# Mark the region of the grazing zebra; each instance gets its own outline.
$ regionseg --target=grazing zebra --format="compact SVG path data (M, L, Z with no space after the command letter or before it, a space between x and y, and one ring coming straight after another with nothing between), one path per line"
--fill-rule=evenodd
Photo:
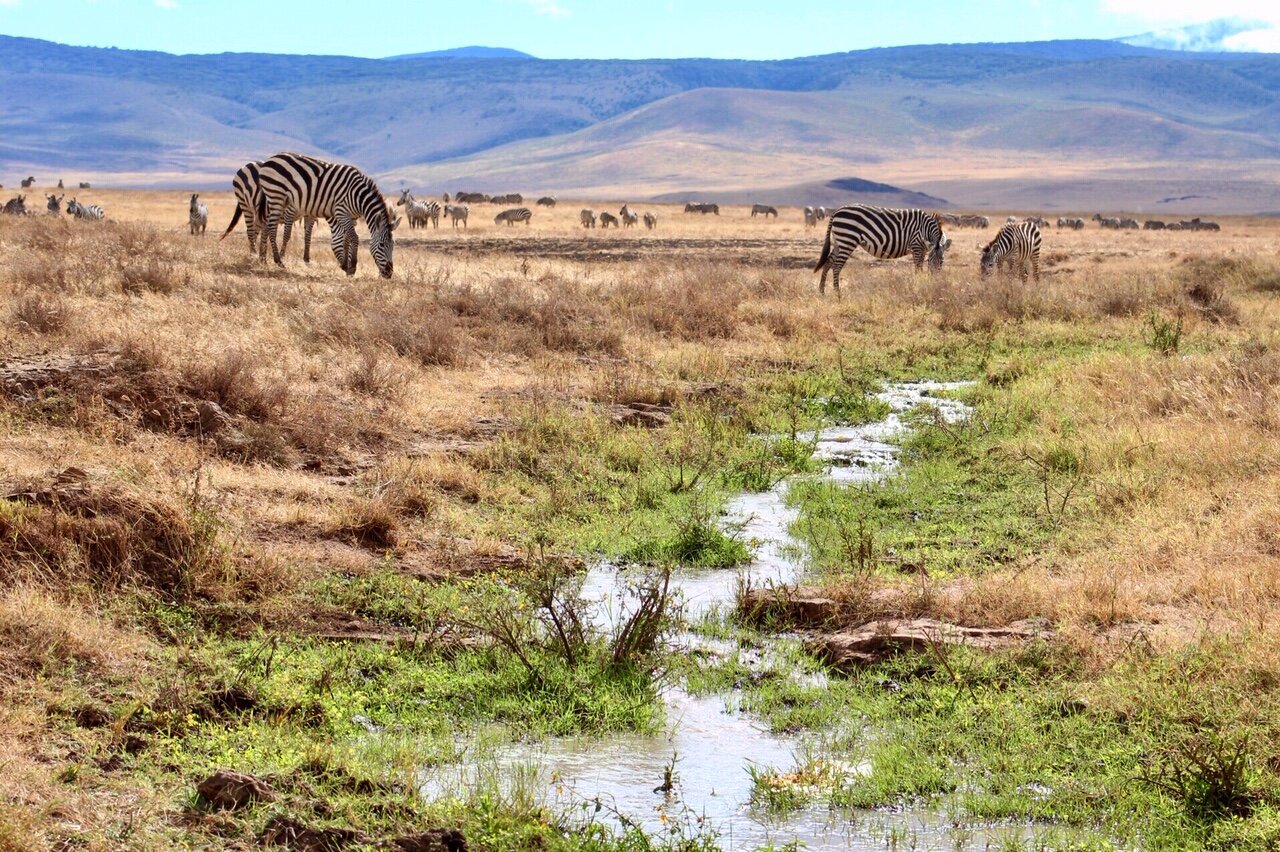
M778 210L774 207L762 204L753 204L750 216L754 218L758 215L763 215L767 218L771 215L776 219L778 215Z
M1146 220L1143 224L1143 230L1166 230L1166 223L1159 220Z
M247 163L238 170L232 179L233 193L238 203L230 224L221 237L219 241L226 239L243 215L251 254L258 250L258 242L262 227L258 219L258 204L261 161ZM304 240L304 263L309 263L310 258L309 253L312 234L316 218L309 216L303 220ZM290 211L285 214L281 253L285 251L289 242L294 221L294 214Z
M1048 228L1050 224L1048 220L1042 217L1036 216L1032 216L1030 217L1026 217L1023 221L1029 222L1034 224L1041 228Z
M945 225L951 225L956 227L960 227L962 223L961 216L951 213L937 213L940 224Z
M1122 218L1120 224L1120 229L1135 230L1141 229L1138 223L1135 219L1129 218Z
M10 215L25 215L26 211L25 206L25 196L20 194L6 202L2 209L2 213Z
M1085 221L1081 218L1075 217L1060 217L1057 221L1057 227L1078 230L1083 229L1085 225Z
M453 228L456 229L460 220L465 230L468 226L469 206L454 204L445 208L446 214L450 217Z
M988 217L979 215L966 215L961 217L961 224L966 227L971 227L979 229L987 229L990 225L990 221Z
M606 229L611 225L616 228L619 227L619 219L606 211L602 211L599 217L601 229Z
M595 228L597 220L596 214L592 210L586 209L582 209L580 212L580 222L583 228Z
M74 216L77 219L84 219L96 221L104 220L105 216L105 211L98 205L81 205L74 197L67 204L67 213Z
M556 207L556 196L545 196L540 198L536 202L537 206L543 206L551 208Z
M1039 255L1041 244L1040 228L1035 222L1025 221L1005 224L993 240L983 249L980 266L982 276L987 277L994 271L1007 264L1011 271L1016 263L1022 281L1026 282L1028 275L1026 266L1029 262L1035 280L1039 282Z
M50 194L46 194L47 204L47 210L50 215L61 215L61 203L65 195L57 196Z
M656 215L646 211L643 215L644 224L647 230L652 230L656 228L658 221Z
M639 220L638 214L630 211L628 206L625 202L620 211L619 215L624 227L629 228L635 226Z
M198 202L198 194L192 193L189 204L189 224L190 234L194 235L198 234L203 236L207 227L208 217L208 210L206 205Z
M1198 216L1189 221L1185 220L1181 221L1181 230L1206 231L1220 231L1220 226L1218 223L1209 221L1202 221Z
M89 182L79 182L79 189L86 189L86 190L91 188Z
M821 256L813 271L822 273L818 292L824 292L828 270L832 273L834 289L838 292L840 272L853 251L860 247L877 259L895 259L911 254L916 270L922 269L927 255L931 270L942 267L945 239L937 217L932 213L919 209L892 209L863 205L853 205L838 209L831 215Z
M370 234L370 250L382 278L390 278L393 273L393 240L385 201L374 181L354 166L331 163L301 154L285 152L277 154L263 162L259 171L259 194L257 200L260 224L264 232L260 237L259 257L265 263L267 242L269 236L275 264L284 266L276 241L276 228L289 214L327 218L330 224L332 249L339 264L350 277L356 272L358 239L354 223L363 217Z
M20 181L22 188L29 188L33 186L36 180L33 175Z
M532 213L528 208L521 207L507 210L500 213L494 218L495 224L500 224L505 221L509 227L517 222L524 222L527 226L531 223Z

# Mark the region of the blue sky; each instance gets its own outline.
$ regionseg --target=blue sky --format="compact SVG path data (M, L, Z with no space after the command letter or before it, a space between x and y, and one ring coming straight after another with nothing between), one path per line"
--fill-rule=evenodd
M1279 49L1280 2L1273 0L1157 0L946 0L611 0L239 0L0 0L0 34L36 37L72 44L197 53L240 51L384 56L476 44L517 48L544 58L628 58L705 56L725 58L772 59L902 44L1118 37L1233 15L1260 21L1261 27L1237 46L1258 49Z

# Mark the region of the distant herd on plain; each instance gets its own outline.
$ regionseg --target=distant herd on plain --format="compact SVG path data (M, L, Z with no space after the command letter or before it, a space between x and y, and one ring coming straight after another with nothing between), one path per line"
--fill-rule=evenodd
M381 276L389 279L393 271L393 232L401 223L400 207L410 228L438 227L441 216L448 218L454 229L467 227L471 204L492 204L507 207L494 217L495 224L530 224L533 214L519 192L494 196L472 192L445 193L441 202L416 199L407 188L393 204L389 204L372 179L354 166L327 162L307 155L286 152L241 166L231 181L237 206L223 240L244 217L250 250L265 263L268 245L274 262L281 267L294 222L303 219L305 262L309 262L312 229L315 221L323 217L330 225L332 251L346 274L355 274L359 242L354 224L363 220L370 233L369 249ZM856 248L884 261L911 256L916 269L939 270L952 243L942 227L986 229L992 226L987 216L853 205L830 211L820 206L804 206L802 213L806 229L827 221L825 241L815 272L820 272L819 292L824 292L829 272L838 293L841 269ZM1024 282L1031 273L1038 281L1041 230L1053 227L1045 217L1009 217L982 251L979 270L984 277L996 271L1018 271ZM1116 230L1220 231L1219 224L1198 218L1174 222L1093 215L1100 228ZM633 228L642 222L647 230L657 229L658 217L650 212L639 213L624 204L617 214L581 209L578 222L584 229ZM210 213L194 192L189 199L188 226L192 235L204 235ZM101 205L80 203L74 196L65 205L66 213L78 220L101 221L107 216ZM683 209L686 214L721 215L719 204L689 201ZM25 194L7 200L0 212L10 215L29 215ZM47 214L62 215L65 192L45 195ZM780 213L773 205L753 204L750 218L778 219ZM1087 224L1083 218L1058 217L1058 229L1082 230ZM554 208L558 202L553 195L538 198L534 206ZM37 178L30 176L20 181L23 189L33 188ZM283 239L277 243L277 231L283 224ZM80 182L79 189L90 190L89 182Z

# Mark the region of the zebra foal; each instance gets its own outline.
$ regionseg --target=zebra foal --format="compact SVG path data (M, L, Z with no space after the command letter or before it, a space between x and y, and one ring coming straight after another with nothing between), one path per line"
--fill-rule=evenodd
M1028 276L1027 267L1029 265L1036 281L1039 282L1039 255L1041 244L1040 227L1033 222L1019 222L1005 224L993 239L983 250L980 263L981 276L986 277L1006 264L1010 270L1016 265L1022 281L1026 281Z

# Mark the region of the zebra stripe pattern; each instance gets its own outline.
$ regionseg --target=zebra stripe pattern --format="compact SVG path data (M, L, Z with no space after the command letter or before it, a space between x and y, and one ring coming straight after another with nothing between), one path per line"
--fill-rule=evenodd
M409 190L402 190L400 198L396 203L397 206L405 206L410 228L425 227L430 222L438 229L441 210L440 204L434 201L423 202L415 200Z
M517 222L523 222L529 226L532 216L532 212L527 208L521 207L504 211L498 214L495 218L495 224L500 224L505 221L509 227Z
M893 209L862 205L854 205L840 208L831 214L821 256L814 271L822 273L818 292L824 292L828 270L832 273L833 285L838 293L840 272L854 250L861 248L878 259L896 259L911 254L916 270L921 269L927 256L931 269L936 270L942 266L945 243L941 227L935 214L919 209Z
M276 244L276 227L288 214L328 218L332 232L331 246L340 265L349 276L356 272L358 242L354 223L362 217L370 231L370 251L382 277L390 278L393 272L393 239L385 201L374 181L354 166L330 163L310 156L287 152L278 154L263 162L260 171L259 213L265 226L265 234L260 240L260 258L265 262L267 236L270 238L274 262L283 267L281 256Z
M635 226L639 220L639 215L629 209L628 204L624 204L620 210L619 216L624 227L629 228Z
M74 198L67 203L67 212L72 215L77 219L82 219L96 221L102 221L105 217L105 211L98 205L82 205Z
M51 215L61 215L61 203L66 194L59 196L55 196L51 194L46 194L47 204L47 212Z
M256 161L245 164L237 171L232 181L233 191L237 201L237 207L230 223L220 240L226 239L243 215L251 254L257 252L260 229L257 210L260 192L259 177L262 162ZM304 217L304 263L309 263L310 257L309 253L313 228L316 221L315 217ZM282 255L287 249L295 217L291 212L286 214L281 249Z
M1027 265L1029 264L1035 280L1039 282L1039 255L1041 244L1040 227L1033 222L1018 222L1004 225L993 240L983 250L980 269L984 278L1006 264L1011 272L1015 264L1019 271L1021 279L1025 282L1028 276Z
M193 193L190 198L189 211L189 226L191 235L200 234L202 237L207 227L208 219L208 210L206 205L198 202L198 194Z
M778 212L776 208L768 205L760 204L753 204L750 216L754 218L758 215L763 215L767 218L771 216L776 219L778 216Z
M446 214L450 217L453 226L456 230L459 221L463 222L462 223L465 230L467 228L467 224L469 212L469 207L465 205L448 205L445 210Z

